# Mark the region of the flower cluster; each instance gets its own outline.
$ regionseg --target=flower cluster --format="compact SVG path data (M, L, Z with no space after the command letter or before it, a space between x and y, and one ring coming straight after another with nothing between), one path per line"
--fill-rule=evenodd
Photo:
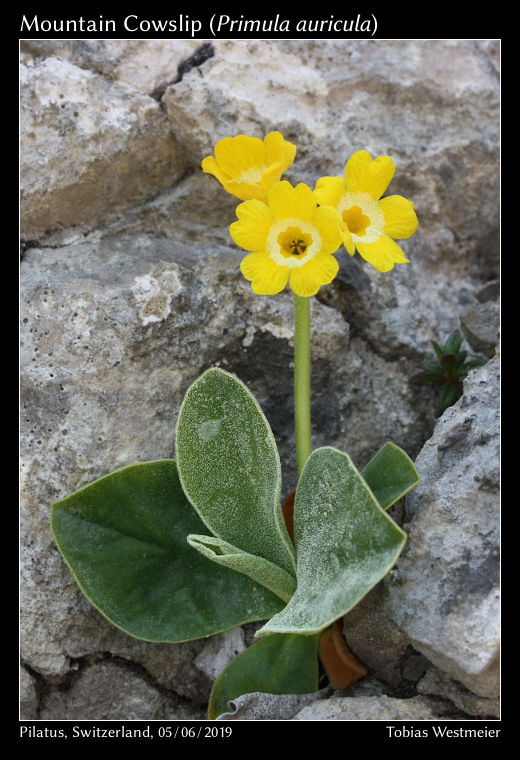
M269 295L281 292L288 285L299 296L309 297L316 294L321 286L330 283L340 268L334 255L342 244L352 256L356 251L380 272L388 272L397 264L409 262L395 239L408 238L415 232L418 222L412 202L399 195L383 196L394 174L395 164L389 156L380 156L373 160L367 150L356 151L347 161L344 176L322 177L316 183L314 190L304 183L293 186L281 177L294 160L296 147L275 130L261 139L240 135L220 140L215 146L214 155L202 160L202 170L213 175L228 192L242 200L236 209L237 221L230 225L230 235L238 246L249 252L241 262L241 271L256 294Z

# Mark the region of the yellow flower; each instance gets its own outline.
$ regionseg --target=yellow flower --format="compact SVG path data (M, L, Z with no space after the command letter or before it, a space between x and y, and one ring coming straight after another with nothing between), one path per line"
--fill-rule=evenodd
M242 200L257 199L265 201L269 190L275 182L279 181L282 174L293 162L296 151L296 146L285 140L280 132L274 131L266 135L263 141L261 139L242 135L224 138L217 142L214 150L215 156L208 156L202 160L202 170L216 177L227 191Z
M394 161L388 156L379 156L373 161L368 151L362 150L352 154L345 167L345 177L323 177L317 181L314 193L319 203L332 206L338 211L342 221L342 238L347 251L353 256L357 248L361 256L381 272L390 271L396 263L409 263L403 252L393 238L408 238L415 232L418 222L412 202L399 195L393 195L381 198L392 178L395 170Z
M319 206L311 188L301 182L295 188L287 181L279 181L267 193L267 203L254 199L243 202L236 209L238 220L229 226L231 237L237 245L251 252L242 260L240 268L245 278L251 281L252 290L257 294L269 295L281 292L288 283L296 294L307 297L316 294L320 286L332 281L338 270L338 262L332 254L341 244L340 220L336 211L329 206Z

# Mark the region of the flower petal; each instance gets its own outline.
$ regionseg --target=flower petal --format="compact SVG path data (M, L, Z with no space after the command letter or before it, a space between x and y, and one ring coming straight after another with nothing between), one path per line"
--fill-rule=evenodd
M341 225L342 241L346 249L351 256L355 254L356 247L349 229L346 224L342 221Z
M346 186L349 193L364 192L370 194L376 201L382 196L390 182L395 171L395 166L391 157L386 155L378 156L373 162L368 151L362 150L353 154L347 162L345 170Z
M237 136L224 138L216 143L214 151L216 161L222 171L231 177L237 177L243 171L256 166L263 166L265 159L265 155L263 141L259 138L242 135Z
M325 176L317 180L314 191L317 202L321 205L330 205L336 208L342 197L345 195L346 191L345 181L343 177L339 176Z
M247 280L250 280L252 289L256 294L265 295L271 295L281 292L286 286L289 276L289 268L281 266L272 260L266 251L255 251L245 256L240 265L241 272Z
M296 217L304 221L308 221L312 218L317 206L317 202L310 187L301 182L294 188L288 181L285 180L275 183L268 193L268 205L274 216L278 219L282 219L288 217Z
M391 195L380 200L378 204L384 214L385 221L384 228L384 232L391 237L401 239L410 237L415 231L418 225L418 220L414 208L413 203L402 196L398 195Z
M317 255L303 266L292 268L290 272L289 284L292 290L299 296L309 297L316 294L322 285L330 283L337 274L339 267L338 263L334 256L328 254L326 255Z
M267 197L267 192L260 185L247 182L239 182L236 180L232 179L222 181L222 185L226 191L243 201L254 199L266 202Z
M218 165L214 157L215 156L210 155L203 159L201 163L202 170L206 173L212 174L214 176L223 184L228 178L221 170Z
M330 254L335 252L341 244L341 233L340 226L341 220L335 208L328 206L321 206L316 208L312 220L312 222L318 230L321 238L320 254Z
M293 163L296 152L296 146L290 142L284 139L280 132L274 131L267 134L264 139L265 154L265 158L267 165L274 163L280 163L282 167L281 174Z
M266 170L262 174L260 184L262 188L266 191L276 182L279 181L282 174L284 170L282 164L278 162L273 162L275 163L270 164Z
M238 220L230 225L230 234L234 242L240 247L250 251L257 251L265 248L268 233L273 222L273 218L271 213L266 204L261 201L256 199L251 199L239 204L236 210Z
M382 235L378 241L364 244L357 242L356 247L362 257L376 268L379 272L386 272L391 270L395 263L408 263L409 261L405 256L399 245L387 235Z

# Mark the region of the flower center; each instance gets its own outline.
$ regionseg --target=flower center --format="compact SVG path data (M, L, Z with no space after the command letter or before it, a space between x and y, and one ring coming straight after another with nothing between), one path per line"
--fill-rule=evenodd
M267 167L264 163L264 165L258 166L243 170L236 178L238 182L246 183L251 184L256 184L261 182L262 176L264 171L265 171Z
M303 258L306 254L308 248L312 243L312 238L310 234L302 232L299 227L289 227L278 235L277 241L280 247L280 252L284 257L288 258L292 257Z
M367 228L371 223L370 219L367 215L363 214L362 210L359 206L355 205L342 211L342 217L350 232L358 236L364 236Z

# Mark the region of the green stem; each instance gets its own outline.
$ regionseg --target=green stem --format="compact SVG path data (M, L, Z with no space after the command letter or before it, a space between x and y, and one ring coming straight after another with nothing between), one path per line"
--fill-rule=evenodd
M311 355L310 340L310 298L294 295L294 401L296 452L298 477L300 476L306 461L312 452L311 437L310 390Z

